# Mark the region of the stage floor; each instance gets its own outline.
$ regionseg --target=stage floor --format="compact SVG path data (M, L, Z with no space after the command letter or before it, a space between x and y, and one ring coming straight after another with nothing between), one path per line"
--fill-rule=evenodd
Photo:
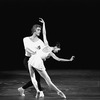
M60 89L64 92L67 97L66 100L100 100L100 71L94 70L47 70L47 71L51 78L54 84ZM0 100L63 100L63 98L62 98L56 94L56 92L49 89L47 85L43 79L41 79L41 83L43 88L44 88L44 92L45 96L46 97L42 98L35 99L35 95L36 91L35 91L34 87L28 88L25 92L26 96L24 97L22 97L20 96L18 90L17 92L17 88L22 86L27 82L28 82L30 78L28 72L26 71L22 71L18 70L20 71L0 71Z

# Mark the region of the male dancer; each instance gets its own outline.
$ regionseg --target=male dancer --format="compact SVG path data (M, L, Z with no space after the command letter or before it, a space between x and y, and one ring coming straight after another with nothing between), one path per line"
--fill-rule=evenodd
M31 55L35 55L36 51L39 49L41 49L44 44L43 45L42 39L41 41L39 38L37 37L40 36L41 28L41 26L36 24L36 26L35 24L32 28L32 36L26 37L23 39L25 51L24 65L25 65L27 69L28 67L28 62L27 62L31 56ZM24 92L25 90L26 89L31 86L33 86L32 82L31 81L31 80L22 87L18 88L18 92L19 91L21 96L25 96ZM44 94L41 87L40 80L40 76L36 70L34 68L35 73L38 86L38 87L41 92L40 93L40 97L44 97ZM42 23L43 23L43 29L42 27L43 33L43 41L46 41L44 42L48 44L48 42L46 40L46 35L45 24L43 20L43 19L38 20ZM26 48L28 44L29 47L29 44L32 49L33 51L34 49L34 52L27 48ZM38 41L38 39L40 40L40 41Z

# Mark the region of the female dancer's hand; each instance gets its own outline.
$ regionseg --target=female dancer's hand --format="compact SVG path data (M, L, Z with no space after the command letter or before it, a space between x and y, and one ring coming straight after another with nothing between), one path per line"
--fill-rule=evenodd
M72 56L70 60L71 61L76 57L74 56Z
M41 23L45 23L43 19L41 18L39 18L39 20Z

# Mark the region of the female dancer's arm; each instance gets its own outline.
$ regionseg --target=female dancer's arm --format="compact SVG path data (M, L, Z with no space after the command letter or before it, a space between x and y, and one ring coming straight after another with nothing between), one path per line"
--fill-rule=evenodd
M42 31L43 35L43 40L45 45L49 45L47 40L46 31L45 23L43 19L42 18L38 18L41 20L38 20L42 23L43 23Z
M72 61L74 57L73 55L70 59L65 59L57 57L52 51L50 54L50 56L52 56L55 60L60 61Z

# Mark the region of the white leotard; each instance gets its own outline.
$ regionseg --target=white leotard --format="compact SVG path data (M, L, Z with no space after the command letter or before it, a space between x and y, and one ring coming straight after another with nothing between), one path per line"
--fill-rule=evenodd
M45 67L43 63L43 59L46 59L52 51L54 49L51 47L46 46L42 49L38 50L36 54L31 56L28 62L28 64L39 70L45 70Z

